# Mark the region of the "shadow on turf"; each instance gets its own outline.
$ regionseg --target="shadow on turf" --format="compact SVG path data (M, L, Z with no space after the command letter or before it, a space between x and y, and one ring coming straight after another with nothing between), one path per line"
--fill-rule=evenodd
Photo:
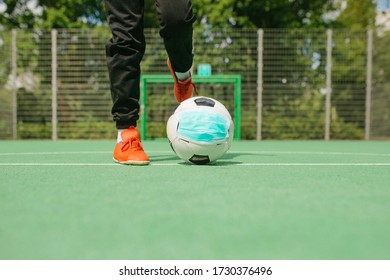
M233 159L237 158L237 157L246 155L255 156L274 156L276 155L268 154L262 154L262 155L250 153L236 153L232 152L234 153L229 153L225 154L222 158L213 163L206 165L209 166L220 166L239 165L245 163L241 161L233 161ZM166 156L168 155L155 155L150 157L151 161L156 162L168 161L179 160L179 157L178 157L174 155ZM182 161L184 162L180 162L177 164L183 165L187 165L191 166L194 165L189 163Z
M235 165L239 165L245 163L242 161L234 161L235 158L242 156L255 156L257 157L262 156L260 157L269 156L274 156L276 155L268 154L260 154L262 155L251 153L236 153L232 152L234 153L228 153L224 155L219 159L217 161L210 164L205 165L208 166L224 166ZM178 164L183 165L192 165L192 164L185 162L181 162Z
M247 156L264 157L273 157L277 155L273 154L266 154L248 153L242 153L228 152L221 158L224 159L233 159L237 157L243 156Z
M151 156L150 159L153 162L160 162L167 161L180 160L180 158L176 156L166 156L161 155L157 156ZM224 160L225 158L223 157L217 161L207 165L210 166L222 166L233 165L242 164L242 162ZM187 165L191 166L194 165L183 161L181 162L180 162L177 164L183 165Z
M212 163L203 165L196 165L189 163L183 161L183 162L178 163L179 165L190 166L223 166L238 165L243 164L243 162L231 161L225 161L220 159Z
M168 156L166 155L153 155L155 156L150 156L150 160L153 161L159 162L162 161L170 161L180 159L177 156L173 155Z
M224 155L221 159L217 160L215 163L209 164L211 165L220 166L235 165L239 165L245 163L241 161L233 161L233 159L234 159L241 156L248 156L265 157L274 156L276 155L268 154L260 154L262 155L251 153L237 153L231 152L233 153L228 153Z
M241 156L255 156L257 157L262 156L260 157L269 156L274 156L276 155L268 154L262 154L262 155L251 153L236 153L232 152L225 154L222 158L213 163L209 165L221 166L234 165L239 165L245 163L242 161L233 161L233 159L234 159Z

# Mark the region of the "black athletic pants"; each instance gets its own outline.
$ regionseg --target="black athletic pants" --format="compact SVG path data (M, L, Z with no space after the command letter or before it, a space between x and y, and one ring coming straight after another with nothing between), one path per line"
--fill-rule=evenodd
M105 0L107 18L112 34L112 38L107 42L106 47L107 64L109 74L111 94L113 103L112 110L113 119L116 123L117 129L124 129L130 126L135 126L139 117L140 79L140 64L145 51L145 40L143 28L144 0ZM195 16L192 11L192 4L190 0L156 0L155 3L158 17L160 21L160 35L163 39L165 47L173 68L177 72L186 72L191 68L193 60L193 33L192 24L195 20Z

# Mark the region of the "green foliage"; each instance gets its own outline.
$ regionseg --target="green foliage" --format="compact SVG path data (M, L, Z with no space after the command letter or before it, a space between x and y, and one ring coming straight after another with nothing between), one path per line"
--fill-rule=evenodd
M256 101L254 98L251 103L252 104L249 104L247 108L245 107L242 108L241 117L242 122L241 123L241 138L243 139L252 140L256 139L257 133L257 112L251 108L256 108Z
M12 96L10 92L3 88L0 88L0 139L3 139L8 138L12 136L12 103L11 99Z
M114 139L116 133L113 127L112 123L108 122L90 121L81 121L76 123L72 127L66 126L60 126L58 129L58 137L61 139ZM43 124L36 123L32 123L18 122L18 139L51 139L52 133L52 127L51 123ZM0 128L2 123L0 121Z
M235 27L258 28L311 27L319 27L329 24L322 16L326 13L335 9L332 0L281 0L277 1L269 0L245 0L241 1L229 0L211 1L213 0L193 0L193 4L194 10L200 19L206 19L207 24L211 24L215 27L226 27L231 26ZM0 17L0 24L10 27L19 27L30 28L34 27L45 28L65 28L100 25L106 21L105 14L104 1L98 0L37 0L37 4L34 8L28 5L29 0L4 0L6 7L6 11ZM158 27L158 21L154 0L145 0L145 11L144 15L145 27Z
M341 119L335 119L337 120L332 120L332 123L330 131L330 138L333 140L363 140L364 138L364 129L360 128L357 124L345 122Z
M44 42L48 35L43 32L34 32L22 30L18 30L17 35L17 79L18 83L17 88L17 119L22 125L35 123L45 125L51 122L51 116L49 115L51 111L51 88L46 85L50 82L51 72L50 65L45 64L40 57L47 55L47 50L38 43ZM28 135L28 131L27 134L23 133L21 135ZM32 129L33 133L37 129Z
M61 139L115 139L116 135L116 131L113 128L113 123L105 121L99 121L92 119L89 120L81 121L75 123L71 126L63 125L58 128L58 137Z
M374 36L374 45L373 84L372 107L372 114L371 129L373 137L385 137L390 138L390 62L390 56L388 51L390 43L390 31L385 32L381 32Z
M87 26L91 27L92 26L98 25L105 21L104 1L98 0L38 0L41 6L45 7L42 19L42 24L36 27L53 28L71 28Z
M271 107L266 107L264 111L263 131L263 139L323 139L324 131L324 106L323 97L318 94L313 96L304 96L303 98L294 100L286 100L283 106L287 109L284 111L276 111Z
M17 134L19 139L50 139L51 137L51 124L49 123L44 124L36 123L24 123L23 121L19 121L17 127Z
M364 129L364 121L366 86L366 67L367 47L366 32L363 30L338 30L333 35L333 44L332 61L333 65L332 76L332 82L333 86L332 95L332 103L336 106L338 115L347 123L355 122L360 128Z
M342 12L338 17L335 22L335 27L342 28L347 28L351 30L361 30L367 28L372 28L375 26L376 6L376 1L372 0L348 0L346 8Z
M31 1L27 0L4 0L4 2L6 9L4 13L0 14L0 25L12 28L66 28L88 26L89 27L102 24L105 20L104 1L98 0L37 0L37 4L33 6Z
M324 97L319 94L311 96L304 96L293 101L288 101L285 105L288 111L279 112L272 111L272 108L266 108L264 115L263 139L300 139L305 140L320 139L324 139L324 125L325 121L324 104ZM331 139L363 139L364 134L364 130L360 128L355 124L345 122L334 113L331 123ZM333 107L333 111L335 112L335 107Z
M199 17L205 19L207 23L219 28L231 26L240 28L244 27L249 28L269 28L302 27L318 27L326 25L327 23L322 16L325 13L335 9L332 0L281 0L277 1L269 0L246 0L242 1L228 0L217 1L207 0L198 1L194 0L194 6L195 10Z
M8 77L11 71L11 58L9 54L11 53L11 32L1 32L0 30L0 59L2 63L0 63L0 85L2 86L6 84L8 80Z
M39 21L39 17L33 13L33 11L27 7L28 0L3 0L3 7L5 7L5 11L2 13L0 13L0 25L11 28L23 27L24 28L33 28L35 21Z
M70 19L66 16L65 12L66 8L65 7L61 7L58 9L52 8L48 8L45 13L45 20L42 22L41 27L45 29L56 28L60 28L64 26L71 26L71 25ZM75 23L71 24L75 25Z

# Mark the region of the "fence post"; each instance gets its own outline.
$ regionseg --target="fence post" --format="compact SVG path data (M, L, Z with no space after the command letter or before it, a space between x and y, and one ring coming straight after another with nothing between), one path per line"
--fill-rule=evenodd
M264 51L263 45L264 31L263 29L259 29L257 33L258 37L258 44L257 48L258 52L257 71L257 134L256 139L258 140L262 140L262 111L263 103L262 105L263 85L263 49Z
M55 29L51 30L51 51L52 55L51 60L51 79L52 101L52 105L51 103L52 109L52 140L56 140L58 139L57 128L57 122L58 124L57 117L57 31L58 30Z
M12 87L12 136L14 140L17 139L17 87L16 83L17 75L17 33L16 29L12 29L11 36L11 65Z
M333 31L329 29L328 31L327 29L327 54L326 75L326 95L325 126L325 139L326 141L330 140L330 133L331 113L331 101L332 85L331 87L332 81L332 75L331 77L332 69L332 39Z
M370 140L371 116L371 107L372 85L372 70L373 48L373 32L371 29L367 31L367 66L366 83L366 87L365 116L365 140Z

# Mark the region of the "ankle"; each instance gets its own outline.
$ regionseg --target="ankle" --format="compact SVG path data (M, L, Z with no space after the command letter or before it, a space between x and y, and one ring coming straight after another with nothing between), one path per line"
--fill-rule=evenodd
M184 81L188 80L191 76L191 72L189 71L185 71L187 72L175 72L175 74L178 80L183 82Z

